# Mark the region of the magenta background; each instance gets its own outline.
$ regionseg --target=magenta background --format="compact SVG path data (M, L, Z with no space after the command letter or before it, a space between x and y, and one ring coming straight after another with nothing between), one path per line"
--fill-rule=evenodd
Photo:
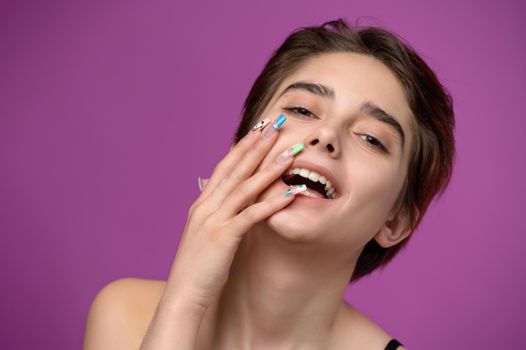
M3 349L72 349L81 347L87 310L96 292L108 282L125 276L166 279L190 203L197 197L197 175L208 175L215 163L227 152L245 95L265 61L292 29L339 17L387 27L403 36L422 54L455 97L458 156L452 184L441 200L434 204L410 244L391 265L348 290L346 297L410 349L526 349L525 325L526 261L523 247L526 242L525 205L525 118L526 6L521 1L335 1L195 2L99 0L81 3L54 1L4 1L0 8L0 266L2 285L0 299L0 337Z

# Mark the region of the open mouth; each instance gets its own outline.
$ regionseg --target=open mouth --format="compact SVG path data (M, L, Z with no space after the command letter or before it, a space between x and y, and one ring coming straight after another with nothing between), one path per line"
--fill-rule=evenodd
M327 178L315 172L308 169L295 167L297 168L291 168L282 175L282 180L289 186L294 185L305 184L307 187L307 191L303 194L311 197L327 199L333 199L337 198L337 194L336 189Z

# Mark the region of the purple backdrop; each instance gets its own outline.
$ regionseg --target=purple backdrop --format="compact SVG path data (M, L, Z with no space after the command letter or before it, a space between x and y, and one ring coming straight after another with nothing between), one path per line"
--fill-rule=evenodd
M166 279L189 207L197 195L197 175L207 175L227 151L246 93L272 51L295 27L318 24L337 17L391 28L412 44L432 66L455 98L458 156L452 184L442 198L434 203L410 244L389 266L349 289L345 297L412 349L526 349L526 339L521 330L525 323L526 259L522 246L526 243L524 213L526 148L522 139L526 121L520 105L526 100L525 5L519 1L412 1L292 1L238 2L106 1L75 3L71 1L13 1L0 4L0 266L2 285L0 300L0 337L3 349L72 349L81 347L87 310L97 290L112 280L126 276Z

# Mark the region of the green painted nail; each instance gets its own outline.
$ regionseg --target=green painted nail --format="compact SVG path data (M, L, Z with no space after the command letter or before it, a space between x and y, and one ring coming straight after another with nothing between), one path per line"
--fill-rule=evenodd
M280 164L286 162L287 160L295 155L305 148L303 144L297 144L290 147L281 154L280 154L276 160L276 162Z

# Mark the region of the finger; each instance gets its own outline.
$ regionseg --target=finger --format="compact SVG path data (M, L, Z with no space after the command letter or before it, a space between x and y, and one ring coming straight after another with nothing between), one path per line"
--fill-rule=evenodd
M256 203L248 207L230 221L229 226L232 227L234 234L242 235L248 231L255 224L267 218L285 207L293 201L296 194L306 189L306 187L292 190L289 194L282 193L280 195L261 202Z
M265 139L261 137L244 155L238 162L216 187L206 200L206 206L214 211L221 206L223 202L235 189L238 186L254 173L277 139L277 136L273 135L271 138Z
M263 136L262 131L272 127L275 131L281 126L286 119L285 116L280 115L274 122L272 125L268 125L273 121L270 117L268 117L257 123L237 144L232 146L229 152L215 168L210 180L210 182L206 190L204 189L202 195L198 198L197 203L206 200L226 175L244 155L257 140L259 135ZM276 122L280 120L279 124Z
M257 140L257 133L251 133L253 134L248 134L239 141L216 166L209 180L207 188L202 187L203 189L200 198L205 199L222 180L239 159L243 157L246 152L250 150L250 149Z
M284 173L292 164L293 160L293 156L300 152L305 147L301 144L297 144L290 147L281 154L277 159L264 169L255 174L241 184L237 186L236 190L227 198L225 200L218 214L220 218L225 219L233 216L251 202L267 187Z
M207 192L209 187L214 186L210 191L214 191L206 198L208 207L212 210L217 209L223 201L233 190L237 185L253 174L255 170L259 165L277 139L278 130L287 118L282 113L279 118L270 125L261 133L256 133L258 136L256 141L252 144L250 149L243 154L236 154L236 156L231 158L232 162L231 167L227 169L227 173L217 177L213 174L204 192Z

